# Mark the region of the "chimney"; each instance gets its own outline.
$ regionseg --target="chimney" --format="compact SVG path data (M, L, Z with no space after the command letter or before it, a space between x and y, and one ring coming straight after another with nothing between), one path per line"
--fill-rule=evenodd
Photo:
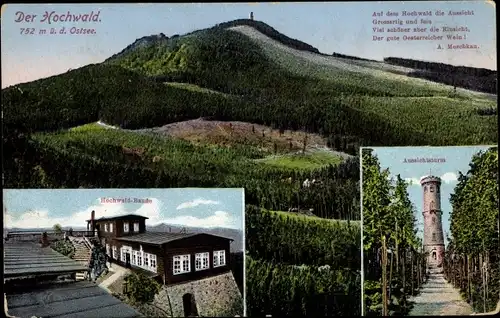
M94 222L95 218L95 212L93 209L91 212L91 231L94 232L95 226Z

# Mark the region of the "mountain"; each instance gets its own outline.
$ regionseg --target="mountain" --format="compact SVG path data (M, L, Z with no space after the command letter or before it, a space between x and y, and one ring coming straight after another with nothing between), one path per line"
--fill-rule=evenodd
M147 231L156 232L180 232L184 230L188 233L206 233L210 234L224 237L229 238L234 240L230 246L232 253L239 252L243 251L243 232L239 230L227 228L217 227L211 228L189 227L185 227L173 225L163 223L153 226L147 226Z
M146 226L147 231L156 232L180 232L184 230L188 233L206 233L210 234L224 237L229 238L234 240L231 244L231 252L238 252L243 251L243 232L239 230L227 228L218 227L210 228L188 227L184 227L175 225L171 225L163 223L153 226ZM9 231L35 232L52 231L52 228L4 228L4 237ZM87 230L86 227L72 227L74 231L82 231ZM71 227L63 227L63 231L68 229Z

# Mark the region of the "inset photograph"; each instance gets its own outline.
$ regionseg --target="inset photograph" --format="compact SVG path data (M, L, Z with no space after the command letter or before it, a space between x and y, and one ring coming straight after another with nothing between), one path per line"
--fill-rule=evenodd
M76 317L181 317L200 316L227 317L244 315L244 189L215 189L185 188L181 189L42 189L4 190L4 284L7 315L18 317L40 317L53 316Z
M363 315L371 316L403 315L407 316L466 315L498 312L500 295L499 219L498 200L498 150L496 146L464 146L460 147L378 147L361 149L363 260Z

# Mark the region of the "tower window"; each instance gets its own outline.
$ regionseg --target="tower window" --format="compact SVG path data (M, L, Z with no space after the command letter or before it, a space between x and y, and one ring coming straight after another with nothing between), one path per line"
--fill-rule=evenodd
M436 189L436 193L440 193L440 189L438 186Z
M436 233L432 233L432 241L435 242L436 240Z
M424 186L424 192L427 192L427 186Z
M434 217L432 217L432 224L435 224L436 222L436 218Z
M432 201L430 203L430 210L434 210L435 208L435 203L436 202Z
M430 186L430 192L434 192L434 186Z

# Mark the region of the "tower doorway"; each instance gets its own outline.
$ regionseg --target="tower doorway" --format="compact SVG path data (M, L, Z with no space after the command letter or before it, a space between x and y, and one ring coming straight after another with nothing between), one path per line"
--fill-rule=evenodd
M193 295L189 293L183 295L183 300L184 316L187 317L197 317L198 315L196 303Z

